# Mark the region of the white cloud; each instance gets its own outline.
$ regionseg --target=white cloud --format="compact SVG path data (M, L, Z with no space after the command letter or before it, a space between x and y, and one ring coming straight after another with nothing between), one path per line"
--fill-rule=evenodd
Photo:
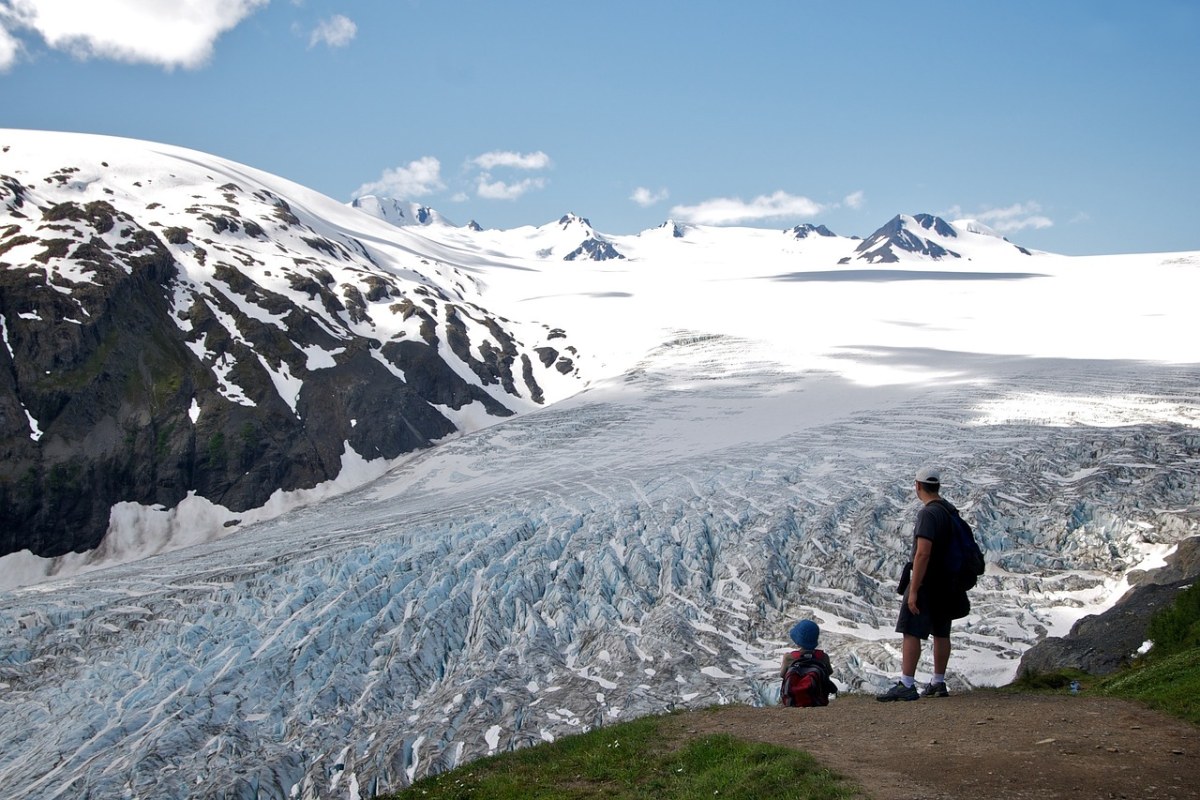
M629 198L638 205L645 208L656 204L668 198L669 194L666 189L662 189L656 192L644 187L637 187Z
M343 47L349 44L355 37L357 33L357 26L353 21L342 15L335 15L329 19L321 21L313 31L310 37L309 47L312 48L321 43L334 48Z
M550 157L542 151L526 154L509 151L492 151L481 155L471 160L471 163L485 170L501 167L529 170L535 170L547 168L550 164Z
M80 59L108 59L132 63L150 63L169 69L180 67L194 69L204 65L211 56L214 44L221 34L235 27L258 9L267 5L270 0L180 0L176 3L157 0L9 0L0 9L8 30L25 29L38 33L50 48L67 52ZM7 45L0 41L0 64Z
M468 160L467 164L482 170L475 178L477 196L484 199L515 200L532 191L543 189L547 181L543 178L527 178L516 182L494 179L490 171L494 168L524 170L528 171L545 169L551 166L551 160L547 154L541 151L522 153L511 151L490 151Z
M856 210L862 208L866 199L863 191L859 190L852 193L846 196L843 201L846 206Z
M502 181L492 181L488 172L479 176L477 186L477 196L486 199L514 200L533 190L540 189L545 186L545 180L541 178L530 178L514 183L510 183Z
M3 21L0 17L0 72L4 72L11 68L16 61L21 51L22 47L20 41L10 34L11 33L3 27Z
M821 205L805 197L791 195L781 190L771 195L759 196L748 202L735 198L717 198L692 206L675 206L671 211L672 216L678 220L698 224L723 225L786 217L812 217L824 210Z
M445 187L440 176L440 162L436 157L426 156L405 166L386 169L379 180L364 184L354 193L355 198L367 195L379 195L401 199L411 199L430 194Z
M1053 220L1041 214L1041 206L1032 200L1026 203L1018 203L1002 208L987 209L971 215L964 215L958 206L953 207L953 214L957 217L967 216L979 220L1001 234L1032 228L1037 230L1054 226Z

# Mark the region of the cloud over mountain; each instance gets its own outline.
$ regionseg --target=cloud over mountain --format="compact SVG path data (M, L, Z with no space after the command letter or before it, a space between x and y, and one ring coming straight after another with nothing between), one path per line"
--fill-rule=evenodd
M747 202L739 198L715 198L693 205L676 205L671 210L672 216L682 221L708 225L731 225L772 219L791 218L808 218L820 213L823 208L820 204L806 197L792 195L782 190L769 195L760 195Z
M422 197L445 188L441 175L441 163L436 157L428 156L410 162L408 165L387 169L378 180L363 184L354 193L354 197L375 194L406 198Z

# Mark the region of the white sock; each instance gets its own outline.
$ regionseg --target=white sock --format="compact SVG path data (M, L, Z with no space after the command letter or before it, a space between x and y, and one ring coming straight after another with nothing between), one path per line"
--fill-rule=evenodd
M901 681L906 688L912 688L915 684L915 680L914 676L902 675L901 677Z
M945 674L938 674L934 673L932 677L931 683L935 685L945 683Z

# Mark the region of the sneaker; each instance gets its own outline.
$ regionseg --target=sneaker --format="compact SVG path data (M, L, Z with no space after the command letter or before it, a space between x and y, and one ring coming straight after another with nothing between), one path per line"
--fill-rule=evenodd
M929 683L921 690L920 694L922 698L941 697L948 697L949 693L945 682Z
M914 701L920 699L920 694L915 685L911 687L907 687L899 681L886 692L882 694L876 695L876 699L881 702L898 701Z

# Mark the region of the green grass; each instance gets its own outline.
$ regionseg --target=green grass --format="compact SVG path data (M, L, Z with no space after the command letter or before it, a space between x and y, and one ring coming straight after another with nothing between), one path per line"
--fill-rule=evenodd
M583 800L607 798L618 800L691 800L699 797L750 800L767 797L782 800L836 800L860 796L856 786L821 766L808 754L787 748L738 740L724 734L678 739L670 735L667 716L655 716L626 722L546 744L479 760L452 771L418 781L404 791L387 797L397 800L427 799L440 800Z
M1103 695L1138 700L1153 708L1200 725L1200 648L1190 648L1158 658L1151 658L1098 681L1094 690Z
M1200 647L1200 580L1183 591L1172 605L1157 612L1150 621L1147 635L1154 643L1154 657L1161 657L1194 648Z

